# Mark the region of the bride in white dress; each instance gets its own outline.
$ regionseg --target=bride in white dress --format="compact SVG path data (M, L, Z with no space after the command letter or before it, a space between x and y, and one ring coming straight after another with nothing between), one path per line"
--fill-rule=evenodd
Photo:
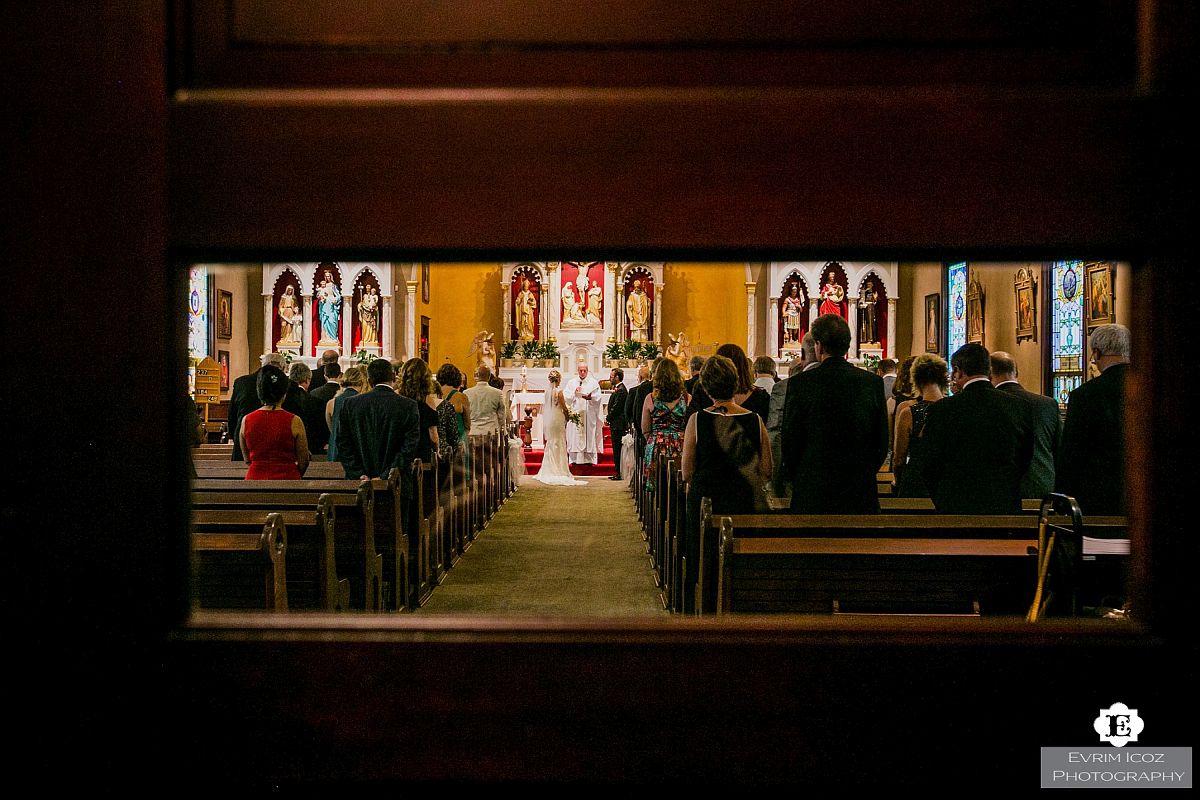
M567 486L586 485L586 481L576 480L570 471L565 439L566 419L566 405L560 388L561 376L558 370L552 370L549 374L550 387L546 390L542 406L545 447L541 467L534 479L546 484Z

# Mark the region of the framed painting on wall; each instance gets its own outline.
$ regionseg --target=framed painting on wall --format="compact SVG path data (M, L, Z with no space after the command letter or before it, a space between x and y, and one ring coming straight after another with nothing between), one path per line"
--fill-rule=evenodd
M1088 332L1101 325L1115 323L1115 313L1113 305L1112 266L1108 263L1095 263L1086 266L1085 277L1086 318Z
M217 337L221 339L231 339L232 335L232 307L233 297L232 293L224 290L220 290L217 311Z
M940 294L935 293L925 296L925 344L926 352L933 353L940 353L940 343L939 339L941 322L940 311Z
M224 391L228 390L230 386L230 351L219 350L217 354L217 361L219 366L220 376L220 389Z
M430 274L430 262L423 262L421 266L421 274L422 302L428 304L430 301L430 290L429 286Z
M1014 286L1016 305L1016 341L1032 340L1036 343L1036 321L1037 317L1036 302L1036 278L1031 270L1023 268L1016 273L1014 281Z

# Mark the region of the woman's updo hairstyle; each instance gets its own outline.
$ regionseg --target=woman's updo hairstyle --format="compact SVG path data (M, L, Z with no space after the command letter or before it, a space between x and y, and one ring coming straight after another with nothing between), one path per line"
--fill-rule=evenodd
M558 385L561 383L561 375L560 371L556 369L552 369L548 374L548 378L551 384Z
M284 398L289 387L289 381L283 371L270 363L260 368L256 384L257 393L263 405L274 405Z

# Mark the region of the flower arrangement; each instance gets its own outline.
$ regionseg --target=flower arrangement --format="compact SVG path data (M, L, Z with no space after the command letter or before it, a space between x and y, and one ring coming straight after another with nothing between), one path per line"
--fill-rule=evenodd
M360 366L365 366L378 357L374 354L369 352L364 349L360 349L353 356L356 362Z
M865 354L862 358L862 364L863 368L869 371L875 371L878 367L881 360L880 356L873 354Z
M640 357L645 360L652 360L659 355L659 347L657 343L653 342L647 342L642 345Z
M577 426L582 427L583 421L580 412L574 411L569 408L565 408L564 412L567 422L575 424Z

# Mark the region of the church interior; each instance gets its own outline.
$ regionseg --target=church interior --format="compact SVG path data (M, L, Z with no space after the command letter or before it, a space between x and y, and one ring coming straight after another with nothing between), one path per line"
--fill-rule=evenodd
M42 782L306 789L316 786L780 785L1030 789L1049 749L1111 747L1094 723L1122 703L1146 722L1124 751L1191 745L1196 547L1188 354L1195 291L1191 112L1196 8L1169 0L1129 0L1071 5L922 2L886 13L875 3L631 3L613 9L544 2L425 4L405 0L169 2L138 0L16 9L4 49L14 92L3 141L12 192L3 239L19 297L4 330L35 350L3 395L18 467L3 512L12 573L17 739L9 755ZM1120 359L1122 410L1099 430L1120 435L1111 513L1022 491L1010 513L942 513L933 495L908 496L895 462L897 426L946 379L945 397L922 408L928 431L998 362L1062 424ZM787 382L775 409L781 453L831 438L830 459L869 438L887 443L863 475L873 513L805 512L805 488L760 471L774 456L764 415L753 468L716 480L694 456L709 415L733 417L748 380L765 394ZM814 363L845 363L844 386L893 386L892 395L859 392L889 427L789 425L821 404ZM270 422L300 480L249 477L260 452L252 431L301 388L303 412ZM687 487L705 473L711 495L759 480L753 513L717 511ZM400 437L368 437L374 392L415 420ZM676 425L672 455L649 459L641 417ZM989 469L942 436L942 458L963 476ZM692 440L678 418L702 395ZM1034 418L1004 399L1005 426ZM976 442L996 428L956 429Z

